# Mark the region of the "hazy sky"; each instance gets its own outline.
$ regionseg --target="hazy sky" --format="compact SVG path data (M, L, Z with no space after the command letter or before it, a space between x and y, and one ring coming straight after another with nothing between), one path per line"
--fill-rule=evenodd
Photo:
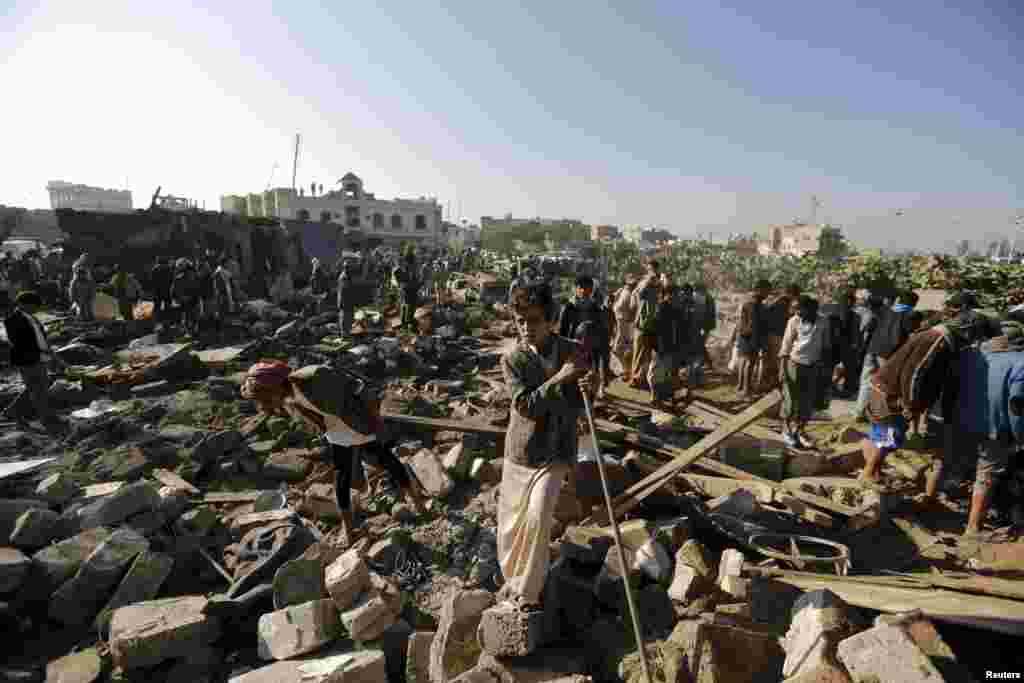
M0 90L3 94L1 204L47 207L46 182L50 179L132 189L137 206L146 206L155 187L217 207L220 194L263 190L276 162L272 185L291 185L293 136L303 134L297 181L332 186L346 171L355 171L378 197L435 195L475 223L481 215L576 217L588 222L661 225L683 235L753 231L808 214L812 192L824 202L818 217L839 222L854 241L868 246L933 247L1010 230L1010 216L1024 205L1024 89L1021 84L1024 16L1014 0L924 0L735 2L685 1L430 2L208 2L209 8L180 2L82 0L41 3L0 1Z

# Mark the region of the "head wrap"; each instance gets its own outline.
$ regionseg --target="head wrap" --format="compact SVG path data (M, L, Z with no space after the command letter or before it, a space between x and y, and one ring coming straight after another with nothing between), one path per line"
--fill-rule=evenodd
M249 399L259 399L270 394L278 393L284 388L289 376L292 372L292 368L285 363L274 360L263 360L254 364L248 371L241 390L242 397Z

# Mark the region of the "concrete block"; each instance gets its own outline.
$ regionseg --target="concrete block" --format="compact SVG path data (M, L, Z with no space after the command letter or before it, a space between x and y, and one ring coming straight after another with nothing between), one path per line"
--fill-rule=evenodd
M708 509L716 513L725 514L743 519L755 516L761 511L761 507L756 497L749 491L745 489L738 489L732 492L707 502Z
M494 604L494 596L490 592L481 590L451 591L444 603L436 634L431 644L430 653L429 676L431 681L448 681L471 669L478 661L481 651L477 633L484 611Z
M721 590L726 593L734 599L744 601L749 600L750 595L749 580L742 577L730 575L721 579L720 584Z
M31 565L31 560L18 549L10 547L0 547L0 594L14 592L19 588L27 575Z
M106 605L96 617L94 624L102 633L106 633L112 613L118 608L132 604L149 600L155 597L173 568L174 562L174 555L145 550L137 556L123 579Z
M409 459L409 464L421 484L429 496L437 498L444 498L452 490L454 483L451 477L446 471L442 462L432 450L422 449Z
M355 550L351 550L343 554L327 567L325 574L325 585L329 594L334 601L339 610L347 610L352 606L358 596L370 586L370 578L368 566Z
M278 569L274 576L273 582L274 608L280 610L289 606L302 604L330 597L324 583L324 569L319 559L310 559L296 558L285 563Z
M372 641L379 637L398 620L398 614L395 605L371 589L363 593L352 606L341 614L341 621L353 640L362 641Z
M435 636L435 632L429 631L416 631L410 635L407 645L406 660L406 683L430 683L429 670L431 644Z
M314 651L341 636L342 630L336 605L330 599L322 599L288 607L261 616L258 625L258 651L261 658L266 660L273 659L281 660L291 658Z
M92 621L123 577L127 568L139 553L148 550L149 544L145 537L130 529L122 528L116 531L89 555L73 577L63 584L51 597L48 613L51 619L69 626L83 625Z
M51 510L34 508L25 511L16 521L15 527L10 536L10 543L14 546L24 550L35 550L46 546L58 535L60 528L60 516Z
M105 527L96 527L36 552L32 557L33 565L40 571L51 592L73 576L88 556L104 541L111 536L112 531Z
M684 605L688 604L694 599L708 592L711 584L693 568L681 562L677 562L673 579L667 593L671 599Z
M46 669L46 683L93 683L99 679L104 669L102 660L95 648L90 648L85 650L55 659L48 663Z
M359 650L379 651L384 654L388 680L405 680L407 661L408 642L413 633L412 627L403 619L399 619L378 638L372 641L361 641L357 643Z
M963 681L967 683L973 683L975 680L966 666L959 662L954 652L945 642L932 622L923 616L919 609L911 612L895 614L880 614L875 621L876 625L888 624L902 628L928 657L947 681Z
M730 576L737 577L741 576L745 559L742 552L732 548L724 550L721 556L718 569L718 585L722 590L726 590L723 585L725 578Z
M782 645L787 654L783 669L783 676L791 677L815 669L834 660L837 642L847 631L849 625L848 606L840 598L830 591L818 590L803 595L794 603L792 621Z
M717 575L717 566L711 553L697 540L693 539L684 542L675 558L677 563L682 563L694 569L698 575L711 583L715 582Z
M385 654L378 650L364 650L361 651L334 655L318 658L298 665L302 683L387 683L388 679Z
M84 530L100 526L114 526L142 511L159 509L161 501L157 488L148 482L140 481L120 487L117 491L88 505L80 510L77 516L77 521L80 529Z
M300 512L315 519L334 520L340 519L340 514L335 493L335 488L332 484L319 483L308 486L300 506Z
M896 682L903 683L942 683L946 680L928 657L901 627L890 625L880 625L843 640L838 644L838 657L849 673L854 683Z
M509 603L503 602L483 612L478 629L478 640L483 651L496 657L521 656L529 654L537 650L543 642L544 630L544 611L524 611Z
M48 509L48 504L42 500L26 499L0 498L0 543L6 543L14 529L17 521L25 511L36 508L43 509Z
M110 623L110 646L114 664L126 670L153 666L170 659L186 659L200 653L221 635L220 620L203 613L208 600L201 596L183 596L139 603L119 608L113 612Z
M81 490L78 484L73 481L70 476L63 472L58 472L43 479L36 488L35 494L52 505L62 506L79 494Z

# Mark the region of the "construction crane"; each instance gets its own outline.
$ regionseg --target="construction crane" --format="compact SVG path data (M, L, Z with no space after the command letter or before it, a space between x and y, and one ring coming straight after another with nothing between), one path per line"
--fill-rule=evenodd
M270 173L270 177L268 179L265 190L270 190L274 175L278 167L278 163L275 162Z
M295 143L293 165L292 186L292 190L295 191L296 189L297 164L298 160L300 144L300 134L296 132L295 139Z

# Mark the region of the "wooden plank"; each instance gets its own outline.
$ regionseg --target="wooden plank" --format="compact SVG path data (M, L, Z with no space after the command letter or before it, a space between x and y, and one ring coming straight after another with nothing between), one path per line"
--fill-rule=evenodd
M208 492L203 497L202 502L209 504L225 504L246 503L255 501L260 495L270 492L274 492L274 490L248 490L250 491L228 492Z
M426 428L436 431L453 431L489 435L503 438L506 433L506 427L493 425L477 420L456 420L420 417L393 413L382 413L381 418L386 421Z
M675 475L718 446L729 437L781 402L781 394L777 391L772 391L739 414L686 450L672 461L628 489L613 502L613 513L618 517L633 509L647 497L656 491Z
M923 581L908 579L877 577L842 577L784 570L758 571L762 575L807 591L826 589L832 591L850 605L891 613L919 610L928 618L944 622L969 626L1014 635L1024 635L1024 602L991 595L982 595L934 587Z
M702 495L712 498L716 498L742 490L750 492L760 503L771 503L775 497L774 488L765 484L758 482L721 477L696 475L686 472L677 475L683 479L694 489Z
M196 487L179 476L175 473L165 469L155 469L152 473L153 478L166 486L178 489L183 489L194 495L200 495L201 491Z
M732 416L727 412L699 401L694 401L685 406L684 412L689 415L703 419L714 424L728 419ZM759 424L750 424L741 431L756 438L770 440L783 443L783 435Z
M797 487L763 478L740 469L715 460L709 457L702 457L692 463L694 467L712 472L723 477L757 483L772 487L777 491L789 494L805 503L832 513L853 517L863 513L861 509L847 506L824 497L801 490ZM623 436L625 440L647 451L659 454L671 460L686 454L684 449L671 445L627 427L603 420L595 420L595 426L606 434L613 436Z

